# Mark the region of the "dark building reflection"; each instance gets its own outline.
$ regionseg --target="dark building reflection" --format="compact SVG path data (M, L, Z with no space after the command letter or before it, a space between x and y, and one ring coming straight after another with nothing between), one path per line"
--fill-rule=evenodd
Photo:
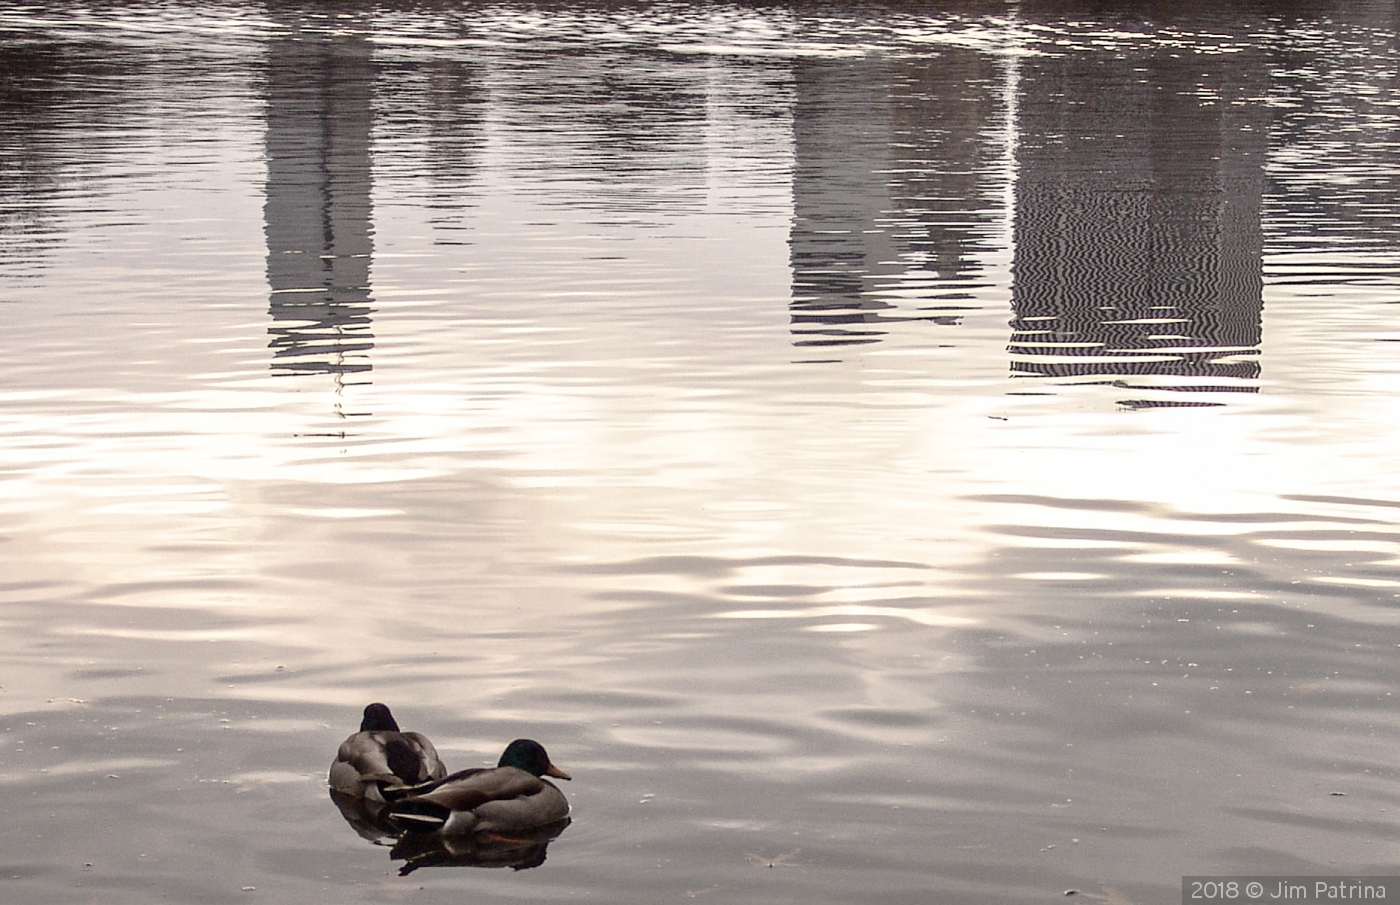
M143 115L141 81L147 74L146 59L123 48L74 39L59 29L36 29L33 37L0 32L0 256L11 266L18 264L36 271L48 265L47 256L62 242L65 228L62 200L74 190L75 175L118 143L114 126Z
M524 53L499 68L493 76L509 92L502 111L510 127L540 149L514 157L508 165L544 182L573 183L583 191L561 192L547 202L605 210L609 216L638 217L640 222L666 222L673 213L704 208L706 177L705 129L707 118L705 87L708 63L668 59L666 66L640 66L632 52L601 47L564 48L547 45Z
M789 243L793 276L792 323L797 345L845 345L878 341L885 331L878 325L880 315L894 306L866 294L881 266L892 267L896 261L888 231L879 225L890 206L888 178L892 125L886 64L861 58L853 61L800 60L794 64L794 130L793 219Z
M282 14L287 31L269 43L266 87L267 115L267 192L265 212L270 298L272 369L279 374L332 374L342 386L347 376L371 371L368 353L373 347L370 271L372 251L370 142L374 77L370 43L363 32L333 32L305 27L299 10Z
M1386 63L1400 53L1400 4L1389 2L1292 1L1270 18L1273 103L1287 112L1273 121L1269 192L1272 225L1287 235L1288 250L1324 249L1329 257L1339 248L1392 250L1400 246L1400 217L1390 213L1400 193L1400 143L1393 140L1397 121L1395 111L1400 102L1400 71ZM1345 275L1310 262L1300 271L1295 263L1285 277L1290 283L1317 282L1331 286L1368 278L1354 272Z
M381 108L374 127L381 139L376 148L375 165L382 181L403 174L419 194L412 197L426 209L437 245L468 244L471 225L464 214L479 205L481 157L485 147L484 128L489 98L484 86L486 73L483 64L451 55L426 59L376 61ZM418 175L427 176L420 188L414 181Z
M976 257L992 219L986 174L993 149L987 135L1000 115L998 59L951 46L934 58L801 59L794 63L794 218L789 239L793 276L792 329L797 346L838 346L878 342L896 322L916 320L955 324L981 268Z
M1075 379L1103 379L1160 390L1255 391L1261 340L1264 164L1268 145L1267 61L1242 38L1236 52L1209 54L1153 43L1125 53L1065 53L1024 59L1020 75L1014 224L1012 370L1017 375ZM1143 400L1124 400L1127 405L1162 404Z
M37 263L46 245L53 241L45 236L53 230L50 197L56 193L57 178L50 151L57 125L51 121L55 107L62 107L67 64L60 47L0 42L0 255Z

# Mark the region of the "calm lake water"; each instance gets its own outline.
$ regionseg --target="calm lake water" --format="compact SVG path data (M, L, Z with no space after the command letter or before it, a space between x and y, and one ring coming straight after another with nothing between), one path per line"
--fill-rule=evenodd
M31 3L0 9L0 514L0 899L8 903L504 902L967 903L1176 903L1185 873L1400 874L1400 12L1394 2L1084 4L1028 1L936 5ZM510 738L536 737L566 771L575 819L532 870L405 866L347 824L326 793L325 768L371 699L432 738L451 768L491 763Z

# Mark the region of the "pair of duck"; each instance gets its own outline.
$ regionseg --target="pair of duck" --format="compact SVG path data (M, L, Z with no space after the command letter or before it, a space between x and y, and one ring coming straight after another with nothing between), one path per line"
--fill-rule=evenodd
M534 829L561 821L569 815L569 804L560 790L542 777L572 778L552 764L544 748L536 741L521 738L509 744L495 768L474 768L448 774L430 740L417 732L402 732L387 706L380 702L367 705L359 731L344 740L330 769L329 784L334 791L383 807L386 819L397 829L415 834L504 834Z

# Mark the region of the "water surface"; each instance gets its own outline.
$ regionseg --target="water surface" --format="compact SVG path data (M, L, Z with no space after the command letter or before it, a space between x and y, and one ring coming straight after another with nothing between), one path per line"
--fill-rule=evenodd
M1397 433L1397 13L1386 2L1125 6L969 3L941 13L901 5L29 4L0 11L0 512L0 776L8 790L0 876L5 902L450 901L1037 902L1073 889L1098 902L1173 903L1185 873L1395 874L1396 810ZM536 736L570 774L574 820L531 870L431 867L410 873L346 823L325 793L325 767L369 700L385 700L456 768L491 762L510 738Z

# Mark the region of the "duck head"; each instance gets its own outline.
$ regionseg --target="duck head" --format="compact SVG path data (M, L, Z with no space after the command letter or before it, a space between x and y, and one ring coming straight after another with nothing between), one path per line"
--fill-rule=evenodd
M543 746L531 739L517 739L507 746L498 763L498 767L515 767L538 777L549 776L566 780L572 779L569 775L552 764Z
M360 728L360 732L377 731L390 731L399 732L400 728L387 706L382 703L371 703L365 707L363 718Z

